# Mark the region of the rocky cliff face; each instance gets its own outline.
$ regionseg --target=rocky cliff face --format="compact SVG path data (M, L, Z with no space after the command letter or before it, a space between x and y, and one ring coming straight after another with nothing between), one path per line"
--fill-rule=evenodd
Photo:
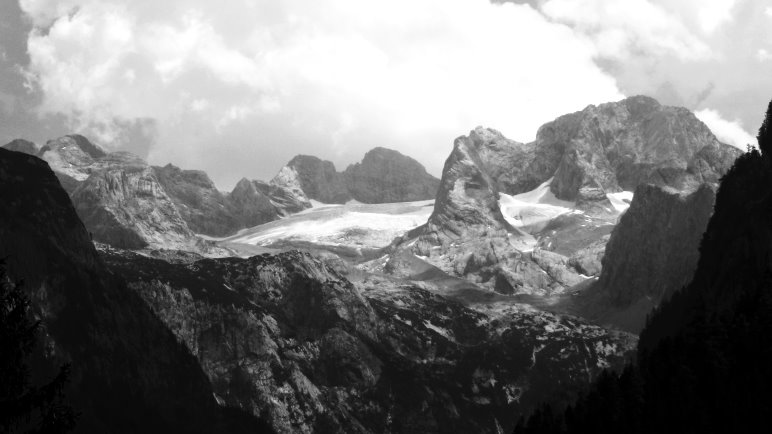
M139 159L130 155L118 159L116 154L112 154L112 160L108 167L94 172L71 195L77 211L93 238L97 241L127 249L164 248L194 250L198 240L190 230L164 189L159 183L154 170Z
M150 167L141 158L126 152L107 153L81 136L71 135L47 142L39 151L33 143L17 139L3 147L39 156L50 164L62 185L75 201L77 209L95 240L123 248L153 248L186 249L203 252L212 250L194 234L224 236L232 234L241 229L264 223L302 210L311 206L300 187L289 181L282 185L243 180L230 195L221 193L203 171L180 169L170 164L163 167Z
M371 150L366 153L361 163L350 165L342 174L351 197L360 202L367 203L386 203L416 201L434 198L439 186L439 180L428 174L423 166L415 160L396 151L379 147Z
M686 109L662 106L650 97L632 97L618 102L586 107L583 111L563 116L541 127L534 142L525 144L506 139L497 131L478 127L467 136L458 138L445 166L433 214L426 224L396 242L393 247L396 252L406 248L444 270L498 290L552 293L563 290L599 273L604 244L621 211L618 194L623 190L632 191L639 185L650 184L691 192L703 183L715 184L741 152L718 141L705 125ZM513 196L504 208L501 194ZM504 216L505 207L515 212Z
M106 271L68 196L46 163L36 157L0 149L0 195L4 204L0 209L0 256L7 258L9 276L15 281L23 279L35 315L43 324L43 342L39 349L40 363L34 365L33 376L44 378L51 373L45 367L71 363L71 384L66 392L75 410L81 414L76 426L80 432L213 432L217 431L258 432L263 428L254 419L237 411L227 418L212 396L212 388L196 361L147 307L139 297Z
M294 180L283 176L288 175L286 168L276 178L282 178L282 182L267 183L243 178L234 188L227 198L227 206L231 213L238 221L239 229L251 227L276 220L281 217L296 213L311 207L310 202Z
M699 256L699 245L713 211L715 196L715 186L704 184L695 191L688 193L651 185L639 185L629 209L622 217L612 233L607 245L599 280L582 293L585 315L603 323L609 323L633 332L640 332L651 309L691 282Z
M43 146L38 155L49 164L54 171L68 176L78 181L84 181L95 168L97 161L106 155L105 151L82 136L78 135L67 135L54 140L50 140Z
M225 236L245 227L230 211L228 197L216 189L215 185L205 172L198 170L183 170L168 163L165 167L152 167L157 180L162 186L176 207L182 218L193 232L213 236Z
M273 184L282 185L293 187L297 186L307 197L325 203L344 203L352 198L347 188L343 176L337 172L333 163L313 156L299 155L291 160L272 181Z
M645 183L671 187L681 190L693 188L702 183L715 183L741 153L738 149L720 143L705 125L685 108L663 106L650 97L636 96L618 102L586 107L583 111L563 116L541 127L537 134L536 147L547 154L549 158L537 158L532 164L546 168L555 174L551 187L558 198L583 202L594 201L608 193L623 190L633 191L638 185Z
M441 243L449 238L471 238L486 232L502 232L504 237L508 231L514 230L505 220L498 203L499 184L497 175L501 176L510 164L515 164L521 144L505 139L499 132L492 130L477 129L467 137L459 137L454 143L454 149L444 164L443 175L436 198L435 209L426 226L425 233L437 243Z
M517 418L542 397L556 394L559 385L569 385L567 397L605 368L619 366L635 341L627 334L613 333L577 321L507 304L477 312L413 285L373 275L354 284L334 269L305 253L292 252L248 258L165 261L107 248L102 253L113 272L125 279L197 358L211 380L219 402L265 416L278 432L498 432L512 428Z
M224 194L217 190L214 184L205 172L196 170L182 170L170 164L164 167L153 167L159 182L170 196L181 216L193 232L220 237L230 235L239 230L272 221L284 216L298 212L311 206L298 184L291 179L284 177L285 173L280 173L276 178L282 180L281 184L242 179L234 188L230 194Z
M393 150L379 147L365 153L362 162L351 165L343 172L337 172L333 163L312 156L298 155L289 162L271 182L272 185L283 186L298 190L308 198L324 203L341 204L353 199L361 202L370 204L415 201L433 199L440 181L427 173L424 167L413 159Z

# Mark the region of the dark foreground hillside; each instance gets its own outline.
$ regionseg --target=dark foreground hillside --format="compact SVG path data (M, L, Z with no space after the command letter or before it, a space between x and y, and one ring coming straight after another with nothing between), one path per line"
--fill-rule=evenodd
M640 337L638 360L621 374L607 374L601 377L588 395L567 409L554 409L546 405L517 427L515 433L650 433L765 432L769 429L772 400L769 388L772 383L772 102L758 136L760 152L754 150L740 157L723 179L717 195L715 209L701 244L699 262L692 282L652 314Z
M0 257L6 260L8 277L14 282L23 281L34 319L43 321L39 341L30 362L32 381L49 381L60 365L70 363L71 371L65 395L77 414L76 432L125 433L140 432L265 432L264 426L256 419L238 411L221 408L214 399L211 384L195 359L143 302L139 296L107 272L67 194L47 164L38 158L0 148Z

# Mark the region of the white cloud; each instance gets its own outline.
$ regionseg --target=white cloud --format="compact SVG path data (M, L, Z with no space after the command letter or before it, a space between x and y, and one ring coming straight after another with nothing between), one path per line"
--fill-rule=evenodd
M571 25L589 37L598 46L600 55L604 57L624 59L637 55L657 56L670 55L686 60L707 59L711 54L710 47L685 25L681 18L664 7L649 0L548 0L541 5L542 11L553 20ZM716 27L720 22L723 9L717 8L701 9L701 18L707 27Z
M528 5L494 5L482 0L396 0L388 1L338 0L172 1L140 0L21 0L21 7L37 26L29 38L29 75L43 92L42 113L65 113L74 128L99 134L102 142L120 141L124 127L146 117L155 121L159 137L149 156L154 163L173 161L183 166L205 168L226 188L243 175L269 177L294 153L311 153L343 163L352 162L373 146L389 146L421 160L437 175L455 137L480 124L495 127L516 140L531 140L540 125L561 114L622 97L613 79L593 64L599 48L568 27L550 21ZM679 30L661 40L657 46L699 55L704 49ZM620 33L618 44L627 44L629 36Z
M755 146L756 142L755 137L748 133L743 127L739 121L729 121L722 117L719 112L711 109L703 109L694 113L699 119L707 125L720 141L736 147L745 151L748 144Z
M709 1L699 0L698 11L698 19L702 30L706 33L712 33L722 25L732 19L731 12L737 0L713 0Z
M756 58L761 62L763 62L772 59L772 55L768 50L764 49L760 49L757 51Z

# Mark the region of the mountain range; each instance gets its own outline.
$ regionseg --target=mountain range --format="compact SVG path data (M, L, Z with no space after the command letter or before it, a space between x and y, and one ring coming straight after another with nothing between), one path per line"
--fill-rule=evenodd
M30 280L35 314L50 324L48 364L70 360L76 373L72 395L87 411L86 423L114 430L100 408L132 395L139 405L157 406L158 418L135 424L152 430L170 423L189 404L191 426L206 432L235 420L233 430L254 426L286 432L503 432L547 401L565 408L608 368L621 370L636 348L661 340L645 317L660 306L678 305L681 291L704 266L700 243L712 217L718 186L742 152L721 142L690 112L641 96L586 108L543 125L532 143L514 142L493 129L479 127L455 140L439 181L428 174L418 162L395 151L377 147L341 173L327 160L301 155L294 158L269 182L242 179L230 193L220 192L204 172L150 164L126 152L107 152L78 134L52 140L42 147L20 139L3 146L0 178L11 207L4 212L0 236L12 278ZM122 355L131 371L122 390L101 404L77 389L84 383L98 388L123 369L104 361ZM180 363L179 375L195 377L183 402L165 397L181 392L177 376L156 384L151 380L171 364ZM82 285L96 295L81 302L76 289ZM36 257L53 265L36 275ZM115 310L115 319L85 313ZM107 342L108 352L100 355L94 342ZM148 359L137 340L149 338ZM87 331L85 336L58 331L69 328ZM137 332L120 337L122 326Z
M427 173L420 163L393 150L378 147L366 153L362 162L351 166L342 173L336 173L333 163L308 156L296 156L269 182L241 179L230 193L221 193L204 171L184 170L170 164L163 167L151 166L139 157L125 152L107 152L81 135L71 135L48 141L41 149L33 143L19 139L6 144L4 148L37 156L49 163L65 189L70 193L78 213L95 241L126 249L180 249L210 253L218 252L196 234L218 237L231 235L239 230L275 220L311 207L310 199L333 203L357 200L368 203L401 202L433 198L438 180Z

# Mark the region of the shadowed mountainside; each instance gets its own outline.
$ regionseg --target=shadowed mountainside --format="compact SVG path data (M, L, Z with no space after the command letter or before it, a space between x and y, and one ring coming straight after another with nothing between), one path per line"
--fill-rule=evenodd
M740 157L722 180L716 198L714 211L701 242L699 260L691 283L673 296L652 314L641 334L638 359L621 375L605 374L586 396L564 412L560 407L544 406L517 428L516 433L608 433L625 432L636 433L765 432L772 404L768 389L772 374L772 223L772 102L758 136L760 152L754 150Z
M42 338L33 375L47 376L51 368L66 362L71 364L71 382L67 393L80 416L77 423L80 432L210 432L224 430L239 432L258 432L266 428L258 421L237 411L220 408L212 397L211 385L195 360L148 308L138 296L107 272L69 198L52 171L43 160L21 153L0 149L0 196L4 205L0 208L0 256L7 258L9 277L13 280L24 280L34 315L43 321Z

